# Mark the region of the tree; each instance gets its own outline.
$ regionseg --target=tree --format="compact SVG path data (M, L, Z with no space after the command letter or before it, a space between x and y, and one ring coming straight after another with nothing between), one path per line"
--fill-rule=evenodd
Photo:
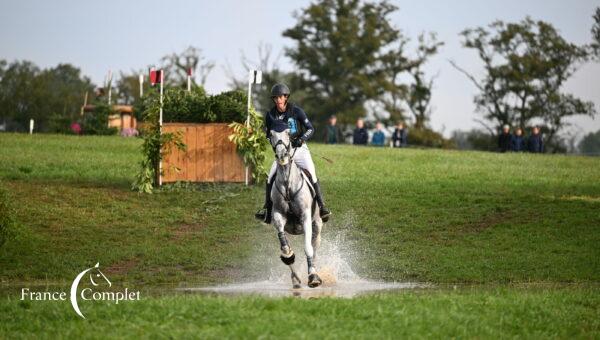
M175 53L166 56L161 59L163 65L165 81L165 85L175 87L173 86L187 87L187 73L190 68L193 72L192 85L197 86L198 84L204 86L207 78L215 65L213 61L207 60L202 55L202 50L192 46L190 46L179 54ZM195 82L198 77L199 79L199 83Z
M133 70L129 73L121 72L116 84L116 89L117 101L119 104L132 105L140 99L140 92L139 75L147 76L144 71L135 71ZM143 86L143 91L146 95L151 89L150 83L148 81L144 81Z
M579 151L584 154L596 155L600 155L600 130L587 134L583 138L578 145Z
M593 40L592 45L591 45L595 52L596 56L600 58L600 7L598 7L593 17L595 21L595 23L592 28L592 34Z
M480 93L473 98L477 109L487 121L492 123L492 128L482 121L478 121L494 133L504 124L513 126L526 127L534 118L543 121L545 126L546 139L551 146L556 135L566 124L564 118L576 115L594 116L596 112L592 103L583 101L571 95L561 92L562 87L583 62L587 61L589 54L589 46L578 46L565 40L551 24L527 18L518 23L506 23L497 21L484 28L467 29L461 33L464 47L476 50L484 65L485 75L482 79L477 79L451 60L452 65L470 79L478 89Z
M271 45L261 43L258 47L258 60L254 61L249 58L242 52L241 63L245 72L243 76L239 78L236 77L231 67L228 66L227 71L230 81L230 85L233 89L247 92L249 72L254 69L262 71L262 82L258 85L253 85L252 90L252 102L258 112L264 112L272 107L273 103L270 97L270 93L271 87L277 83L285 83L290 86L293 93L292 101L297 100L301 95L302 89L296 88L292 74L285 72L280 69L278 64L279 56L273 57L273 50Z
M3 68L0 83L0 119L10 122L13 130L24 131L28 129L30 119L35 119L36 130L43 131L64 131L80 111L85 92L90 91L93 87L88 77L82 77L79 69L69 64L60 64L53 68L42 70L32 63L27 61L15 61Z
M423 67L430 57L437 53L443 42L438 42L435 33L429 33L429 40L424 33L419 35L416 55L413 59L404 55L405 51L405 46L409 40L404 37L399 38L399 43L397 48L391 53L385 56L384 61L384 67L387 77L388 83L380 100L384 109L389 115L390 122L406 121L405 110L406 105L413 116L415 121L414 128L421 129L425 127L430 115L430 105L433 83L433 78L426 79ZM412 81L410 83L406 81L406 75L409 75Z
M430 102L431 102L433 84L434 78L426 79L423 69L424 63L433 55L437 53L443 42L438 42L435 35L432 33L428 42L423 34L418 37L419 45L417 51L417 56L415 60L411 62L411 67L409 71L413 79L413 83L409 87L407 99L407 103L415 119L414 128L419 129L425 128L430 118L431 110Z
M381 96L388 83L383 63L393 53L392 49L402 40L401 33L392 26L388 16L398 8L386 1L376 2L353 0L323 0L313 3L295 15L297 22L293 27L284 31L282 35L295 41L295 47L286 49L286 55L290 57L300 70L296 80L298 86L306 90L307 98L304 105L310 107L314 115L322 122L331 114L338 113L340 123L350 123L364 114L364 105L367 100L376 100Z
M43 108L40 113L44 115L39 124L49 121L47 126L41 125L42 130L52 132L63 132L68 131L70 123L76 120L79 116L81 107L84 101L85 93L91 91L94 87L89 78L81 75L80 69L70 64L60 64L55 67L48 69L42 71L38 78L42 90L38 92L36 97L43 102Z

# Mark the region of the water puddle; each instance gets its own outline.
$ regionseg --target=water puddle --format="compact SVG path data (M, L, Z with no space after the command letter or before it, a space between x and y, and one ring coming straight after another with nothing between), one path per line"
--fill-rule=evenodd
M376 282L364 280L359 280L355 281L338 282L328 285L326 281L322 286L315 288L309 288L305 286L299 289L293 289L290 283L266 281L258 282L252 282L237 284L232 284L210 287L186 288L178 288L177 291L188 293L194 293L224 295L258 295L272 297L279 297L294 296L310 298L321 297L334 297L351 298L360 295L381 292L420 288L425 288L425 285L414 283L392 283Z
M273 236L257 245L255 253L249 260L248 268L254 268L253 275L249 275L246 282L232 283L209 287L194 287L176 288L177 292L224 295L259 295L273 297L298 296L307 298L332 296L349 298L364 294L431 287L427 284L407 282L379 282L365 279L356 274L352 268L353 264L359 263L359 254L353 251L355 248L352 242L345 237L345 230L354 226L356 217L351 213L342 217L334 232L325 225L320 248L317 252L316 263L317 271L323 282L322 286L315 288L307 287L306 259L304 255L303 244L303 236L287 236L296 254L296 267L302 281L302 288L293 289L290 277L290 269L279 260L278 242L275 232L265 231L265 235Z

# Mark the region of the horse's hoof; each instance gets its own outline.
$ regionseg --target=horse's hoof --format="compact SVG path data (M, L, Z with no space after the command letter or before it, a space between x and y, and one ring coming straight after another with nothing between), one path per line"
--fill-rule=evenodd
M284 264L288 265L292 265L295 261L295 255L292 251L291 253L292 254L286 257L284 254L280 255L280 258Z
M310 274L308 280L308 286L311 288L315 288L321 285L322 283L322 281L320 277L316 274Z
M300 289L301 288L301 284L293 284L293 289Z

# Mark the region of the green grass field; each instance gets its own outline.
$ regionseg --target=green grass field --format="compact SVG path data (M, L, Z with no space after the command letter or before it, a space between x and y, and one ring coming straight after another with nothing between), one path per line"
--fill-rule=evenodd
M6 294L0 305L0 338L34 334L43 330L49 336L149 335L220 337L230 334L239 337L400 337L569 337L598 338L600 329L600 158L553 155L506 154L410 149L403 150L310 145L327 201L335 216L325 227L324 239L342 233L353 247L352 267L361 277L385 281L430 282L434 288L393 294L370 295L352 299L326 298L309 300L284 298L177 295L166 288L179 285L194 286L231 282L262 276L262 267L251 260L259 249L278 248L274 230L253 220L253 212L262 204L264 188L238 185L177 185L164 188L149 196L129 191L140 158L140 140L115 137L92 137L0 134L0 185L10 193L19 225L16 237L0 248L0 282ZM99 262L113 281L142 289L159 288L161 294L150 294L138 303L90 306L88 320L80 320L65 302L19 302L19 288L37 285L68 286L78 272ZM330 165L321 155L334 161Z

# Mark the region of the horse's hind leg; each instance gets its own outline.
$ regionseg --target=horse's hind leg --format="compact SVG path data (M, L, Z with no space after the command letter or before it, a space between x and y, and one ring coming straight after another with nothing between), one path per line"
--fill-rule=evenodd
M283 263L289 267L291 271L291 277L293 288L301 288L301 281L295 269L295 255L291 248L287 239L285 235L284 229L286 222L286 218L282 214L278 213L274 213L273 218L274 225L277 230L278 236L280 243L281 254L280 257Z

